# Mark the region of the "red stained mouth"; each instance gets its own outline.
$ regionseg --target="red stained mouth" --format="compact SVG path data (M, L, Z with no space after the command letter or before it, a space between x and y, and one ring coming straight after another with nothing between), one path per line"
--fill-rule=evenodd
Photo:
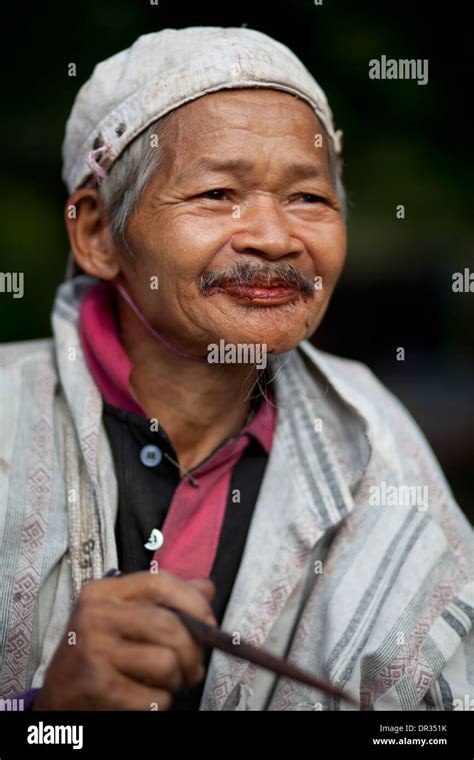
M273 283L241 283L231 282L220 285L214 292L221 292L238 299L254 303L276 304L289 302L299 296L299 291L295 286L284 284L281 281Z

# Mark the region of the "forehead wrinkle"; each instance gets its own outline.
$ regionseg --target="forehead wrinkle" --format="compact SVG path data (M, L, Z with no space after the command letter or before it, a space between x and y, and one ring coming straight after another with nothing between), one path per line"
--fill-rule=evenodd
M180 184L198 175L200 170L219 173L241 175L245 173L251 173L254 167L253 162L245 159L232 159L224 160L202 157L193 165L180 174L176 181ZM307 163L292 163L284 167L284 175L287 180L309 179L314 178L320 178L325 176L325 172L313 164Z

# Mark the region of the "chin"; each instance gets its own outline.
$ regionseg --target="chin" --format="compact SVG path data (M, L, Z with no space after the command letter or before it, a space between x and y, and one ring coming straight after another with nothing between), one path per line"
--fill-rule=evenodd
M307 337L308 331L304 322L294 326L282 323L277 329L274 325L268 325L266 330L263 326L258 328L248 329L241 325L234 328L214 332L220 337L215 337L213 342L218 343L221 339L227 344L241 345L246 344L251 344L265 346L266 350L269 355L273 355L285 353L296 347L301 341Z

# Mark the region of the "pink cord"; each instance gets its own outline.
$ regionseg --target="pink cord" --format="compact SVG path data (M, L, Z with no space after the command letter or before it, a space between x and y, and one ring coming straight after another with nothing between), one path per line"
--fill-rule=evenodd
M122 285L118 283L113 283L124 299L144 326L155 338L176 355L182 358L197 362L207 362L207 357L198 356L180 351L158 333L147 320L136 305Z
M100 166L97 160L99 158L110 151L112 147L112 143L107 143L107 144L97 149L90 151L87 156L86 161L88 166L96 178L98 182L106 178L106 172L104 168Z

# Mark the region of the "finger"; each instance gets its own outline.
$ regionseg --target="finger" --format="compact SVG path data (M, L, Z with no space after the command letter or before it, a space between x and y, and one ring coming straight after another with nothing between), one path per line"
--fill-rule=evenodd
M207 600L211 603L215 595L216 591L216 587L214 583L211 579L203 578L198 578L196 579L192 579L188 582L191 584L206 596Z
M174 607L215 626L217 622L209 603L203 594L192 584L164 571L157 573L144 572L132 573L112 579L101 579L87 583L82 593L92 600L105 598L123 602L132 601L136 602L143 601Z
M106 689L105 704L101 709L114 710L141 711L153 711L168 710L172 703L172 695L166 689L147 686L123 675L116 671L109 680L110 686ZM98 709L94 707L90 709Z
M160 646L173 649L177 656L182 677L186 684L194 684L200 680L201 665L204 659L204 651L195 641L181 620L171 611L151 604L137 605L120 605L112 604L107 611L109 630L124 641L155 646ZM118 667L118 661L114 653L113 660ZM116 644L112 643L111 648L115 651Z
M129 641L123 642L115 650L112 663L118 671L136 681L153 688L163 688L168 691L174 692L184 683L189 686L194 686L202 680L205 674L205 669L199 658L196 658L194 666L194 677L188 680L184 678L181 661L176 650L172 648L163 646L157 646Z

